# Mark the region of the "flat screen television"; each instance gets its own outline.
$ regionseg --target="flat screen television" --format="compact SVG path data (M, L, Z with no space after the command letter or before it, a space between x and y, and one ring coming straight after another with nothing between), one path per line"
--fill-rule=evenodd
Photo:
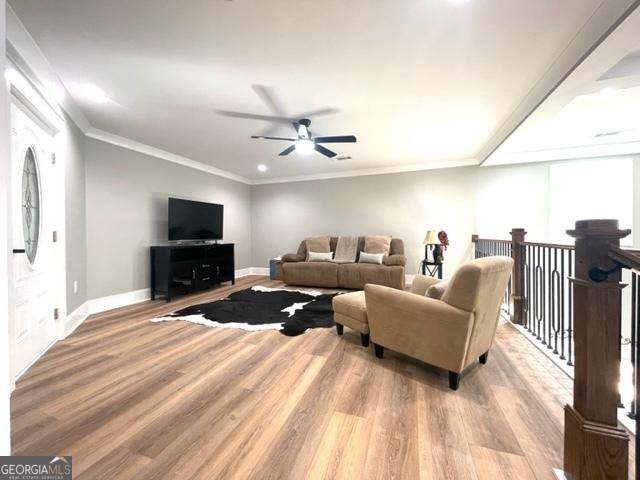
M224 207L223 205L173 198L169 198L168 205L168 241L207 240L218 240L223 238L223 221Z

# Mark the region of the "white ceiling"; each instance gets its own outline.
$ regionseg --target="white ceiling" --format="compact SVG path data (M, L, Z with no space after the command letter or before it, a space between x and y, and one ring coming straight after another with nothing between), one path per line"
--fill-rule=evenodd
M640 34L640 10L636 10L581 64L570 75L495 153L484 164L490 165L559 159L573 159L589 156L613 156L640 152Z
M71 0L48 2L37 0L9 0L13 8L93 127L252 179L332 173L351 170L478 162L480 152L536 85L582 29L607 2L600 0L395 0L312 1L308 0L191 0L187 2L159 2L155 0ZM328 107L337 108L339 113L313 119L312 132L324 135L355 134L359 139L356 145L332 145L334 150L353 159L341 162L331 161L320 155L277 157L288 144L249 139L269 125L264 122L221 117L217 109L263 114L272 113L251 88L255 84L273 87L288 114ZM111 100L104 104L93 104L73 93L76 84L96 84ZM270 167L266 174L257 171L258 163ZM279 134L294 133L285 127Z

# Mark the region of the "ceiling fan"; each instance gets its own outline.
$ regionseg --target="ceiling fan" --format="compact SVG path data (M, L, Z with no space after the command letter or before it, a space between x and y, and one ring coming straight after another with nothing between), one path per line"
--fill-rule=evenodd
M315 150L331 159L338 154L320 144L327 143L354 143L358 140L353 135L343 136L312 136L310 129L311 120L304 118L297 121L291 122L297 133L297 138L293 138L266 136L250 136L254 139L262 139L294 142L278 155L285 156L291 153L295 150L301 153L309 153Z
M318 116L337 113L336 109L327 107L297 115L287 115L275 92L272 88L261 85L252 85L254 91L271 111L273 115L256 114L223 110L216 110L219 114L228 117L264 121L272 123L261 135L255 135L250 138L277 140L294 142L295 143L279 154L282 156L287 155L295 150L302 153L309 153L315 150L330 158L336 157L335 153L319 144L326 143L356 143L356 136L336 136L328 137L324 136L312 137L309 128L311 124L310 118ZM273 136L281 125L291 125L295 128L298 138L287 138ZM337 159L347 159L345 156Z

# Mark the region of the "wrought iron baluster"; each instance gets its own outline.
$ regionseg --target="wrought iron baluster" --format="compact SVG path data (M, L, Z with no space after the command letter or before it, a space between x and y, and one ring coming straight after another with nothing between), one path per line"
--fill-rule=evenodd
M527 279L528 279L526 303L527 307L527 316L529 324L528 325L529 332L532 332L534 327L533 324L533 309L532 304L532 282L533 268L531 247L527 246Z
M565 281L566 278L565 273L565 249L561 249L560 252L560 328L561 342L560 359L565 361L565 342L566 338L565 333Z
M552 350L552 301L551 296L553 295L551 263L551 249L545 246L546 256L545 254L546 262L545 274L546 280L547 290L544 297L546 301L546 310L547 315L545 319L547 338L547 348Z
M561 279L558 267L558 248L553 247L553 269L551 273L551 282L552 286L551 297L551 309L553 313L551 320L553 331L553 353L557 355L559 353L558 346L558 340L562 333L560 326L560 321L561 313L559 309L560 307L560 285Z
M543 308L544 288L543 267L540 262L541 258L541 250L539 246L536 249L536 255L537 259L536 268L536 305L537 339L542 341L544 345L544 333L543 328L544 326L543 321L544 315Z
M573 366L573 283L569 281L568 286L568 331L567 329L568 337L568 350L567 365ZM575 251L570 249L568 259L569 264L568 269L568 274L573 277L574 271L574 267L573 267Z
M637 349L637 342L638 344L637 331L638 327L637 323L640 316L638 312L638 289L640 285L638 283L638 275L632 272L632 287L631 292L632 296L631 303L631 355L632 377L632 382L634 390L634 397L631 402L628 416L633 419L637 419L637 413L636 413L638 397L638 380Z

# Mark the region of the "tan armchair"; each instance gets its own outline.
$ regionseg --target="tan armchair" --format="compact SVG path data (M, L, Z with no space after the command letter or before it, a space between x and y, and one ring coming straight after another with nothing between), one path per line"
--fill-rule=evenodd
M449 371L450 388L457 390L459 383L459 377L465 368L477 359L482 363L486 363L497 326L500 305L513 267L513 260L508 257L488 257L464 263L453 275L440 300L424 296L425 290L439 280L416 275L410 291L401 291L378 285L365 285L366 305L371 338L378 358L382 358L385 347L405 354Z

